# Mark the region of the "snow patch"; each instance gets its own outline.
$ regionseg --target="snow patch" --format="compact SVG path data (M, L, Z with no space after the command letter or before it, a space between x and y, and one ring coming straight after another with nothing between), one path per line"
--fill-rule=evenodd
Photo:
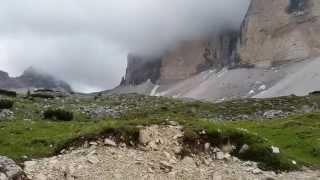
M151 92L150 91L150 96L157 96L157 91L160 87L160 85L155 85Z

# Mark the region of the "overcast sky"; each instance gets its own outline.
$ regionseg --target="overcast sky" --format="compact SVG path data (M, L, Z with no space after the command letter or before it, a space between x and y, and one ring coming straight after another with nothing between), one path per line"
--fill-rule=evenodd
M133 52L153 54L158 53L178 41L193 39L217 30L226 26L238 28L248 7L249 0L103 0L0 0L0 70L8 71L13 76L17 76L30 65L52 74L70 83L75 90L86 92L111 88L117 85L125 72L127 53Z

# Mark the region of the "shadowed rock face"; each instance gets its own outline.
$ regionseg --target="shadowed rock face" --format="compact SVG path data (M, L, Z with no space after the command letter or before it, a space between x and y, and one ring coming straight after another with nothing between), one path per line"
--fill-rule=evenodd
M125 77L122 80L121 85L138 85L149 80L153 83L157 83L158 80L160 76L161 59L159 58L150 57L130 54L131 55L128 55L127 63L128 63Z
M24 72L21 76L13 78L9 77L8 73L1 71L0 72L0 88L4 89L23 90L40 88L53 89L61 90L67 92L72 92L71 88L67 83L63 81L57 80L53 77L47 74L38 71L31 67L24 71Z
M239 50L239 55L242 63L261 65L267 66L311 58L315 57L320 55L320 25L319 21L320 9L320 0L276 0L272 1L260 0L253 0L251 4L242 27L241 42Z

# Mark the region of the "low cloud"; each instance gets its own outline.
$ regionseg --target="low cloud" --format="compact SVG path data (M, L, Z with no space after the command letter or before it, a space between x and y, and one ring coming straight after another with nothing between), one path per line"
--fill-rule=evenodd
M127 52L135 52L149 54L159 53L179 41L193 39L219 30L224 27L233 28L238 28L248 8L249 0L116 0L103 1L99 0L30 0L26 1L14 0L1 0L0 5L0 69L7 70L13 75L17 75L31 65L53 74L69 82L78 91L91 91L111 88L117 85L121 77L125 73L126 59Z

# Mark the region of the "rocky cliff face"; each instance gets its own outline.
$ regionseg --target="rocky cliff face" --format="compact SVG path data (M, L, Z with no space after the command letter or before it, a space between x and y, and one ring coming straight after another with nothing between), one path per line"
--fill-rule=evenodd
M238 36L237 32L230 31L226 31L226 32L215 35L204 40L189 41L180 43L177 47L168 53L162 60L161 72L160 81L163 83L168 83L186 79L192 76L211 68L220 69L223 67L231 65L235 63L233 57L236 47L237 40Z
M320 24L319 20L320 10L320 1L318 0L252 0L250 7L242 27L241 40L239 51L239 56L242 63L247 64L251 64L267 66L274 64L279 64L287 62L296 61L315 57L320 55Z
M0 88L5 89L21 90L24 91L30 89L44 88L48 89L52 89L61 90L67 92L72 92L71 88L66 82L62 81L56 79L50 75L40 72L33 68L27 68L21 76L13 78L9 77L8 73L1 71L0 72Z
M231 65L235 63L234 58L235 51L238 37L238 33L233 31L226 31L226 32L215 35L204 40L185 41L180 43L174 48L159 58L147 57L132 54L128 56L128 64L126 74L121 83L121 85L138 85L150 79L154 83L166 84L186 79L201 72L211 68L221 69L223 67Z

